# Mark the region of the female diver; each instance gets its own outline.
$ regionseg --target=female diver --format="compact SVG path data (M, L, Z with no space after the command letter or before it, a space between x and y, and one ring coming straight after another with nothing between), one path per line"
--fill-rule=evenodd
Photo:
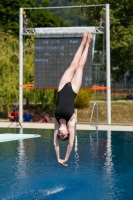
M55 112L55 120L54 141L54 146L57 158L57 161L61 164L65 166L69 166L65 163L68 161L70 154L72 150L74 139L74 132L75 128L76 116L74 112L74 99L76 96L80 88L82 81L83 69L87 59L89 46L92 40L92 35L89 33L84 33L83 36L82 41L70 65L63 75L60 81L58 89L58 99L57 106ZM66 154L64 159L60 159L60 156L59 139L63 141L69 139L69 140L67 147Z

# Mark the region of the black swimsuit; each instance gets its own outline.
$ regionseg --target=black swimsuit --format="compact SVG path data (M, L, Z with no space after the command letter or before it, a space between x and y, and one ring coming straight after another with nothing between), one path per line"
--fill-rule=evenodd
M74 112L74 98L75 98L77 94L73 91L71 84L71 82L67 82L69 83L66 83L62 89L58 92L58 99L57 106L55 112L55 117L59 124L61 123L59 121L61 118L66 120L66 123L68 123L68 122L72 116Z

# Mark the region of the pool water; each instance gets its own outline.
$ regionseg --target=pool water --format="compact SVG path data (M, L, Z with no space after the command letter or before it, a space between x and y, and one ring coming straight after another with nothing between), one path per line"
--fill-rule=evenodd
M59 164L56 160L53 144L53 130L27 129L23 129L24 134L40 134L41 138L36 138L14 141L0 143L0 200L44 200L42 199L59 200L133 200L133 132L98 131L98 135L93 131L78 131L75 138L74 147L68 162L68 167L65 167ZM0 129L0 133L18 133L20 129ZM64 158L67 142L60 142L61 150L61 157Z

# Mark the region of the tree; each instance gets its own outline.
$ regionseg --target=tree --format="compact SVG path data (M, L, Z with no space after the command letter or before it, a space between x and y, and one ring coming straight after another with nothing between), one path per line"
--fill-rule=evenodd
M92 90L80 90L76 97L74 101L74 104L75 108L84 108L89 106L89 104L92 94Z
M18 53L18 49L19 43L18 45L18 40L14 37L8 32L5 34L4 32L0 31L0 72L0 101L1 109L3 104L5 105L5 110L8 111L9 111L10 104L17 101L18 99L18 85L19 87L18 80L18 60L19 62Z
M32 7L37 7L41 6L44 7L48 6L49 2L48 0L43 0L41 1L41 5L36 3L35 4L35 0L28 0L30 1L25 0L21 1L17 0L6 0L4 1L0 0L0 8L1 12L0 19L1 24L4 30L5 31L12 30L12 33L17 36L18 36L19 30L19 8L21 7L25 8ZM48 27L63 26L67 26L67 25L64 21L60 19L56 16L52 15L49 10L26 10L26 16L28 20L28 26L29 28L40 27Z
M62 19L70 26L89 26L89 24L90 24L88 19L84 15L82 11L80 9L80 14L78 13L76 8L69 8L69 9L64 8L62 9L56 9L52 10L53 13L58 16ZM49 5L50 7L54 6L52 7L61 6L73 6L76 4L71 0L51 0Z
M1 110L3 110L3 107L6 112L9 112L10 106L14 104L18 103L19 97L19 52L18 54L19 44L18 39L14 37L10 34L10 32L5 33L1 31L0 32L0 84L0 100ZM29 83L34 83L34 41L33 43L34 37L32 37L24 41L24 84ZM41 109L47 106L53 105L54 97L54 91L39 90L35 90L31 91L26 89L24 89L24 95L26 99L28 105L29 101L30 101L34 103L39 102L41 103Z
M129 0L123 0L119 2L114 0L109 0L108 2L110 5L110 14L111 44L111 68L113 76L116 80L118 80L123 79L124 75L127 71L128 70L130 70L131 75L133 75L133 19L132 14L133 6L133 2ZM91 22L91 24L95 26L99 26L100 16L101 18L100 14L102 7L93 7L88 9L88 8L84 9L84 13L88 18ZM105 4L108 3L104 0L90 0L88 3L88 0L74 0L78 5L97 4ZM106 22L106 17L105 20Z

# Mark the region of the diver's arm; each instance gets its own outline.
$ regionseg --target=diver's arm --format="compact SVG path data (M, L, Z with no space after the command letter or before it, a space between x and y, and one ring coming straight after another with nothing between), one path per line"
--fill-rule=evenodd
M58 161L60 158L60 153L59 144L57 136L59 127L58 123L55 118L55 124L54 137L54 146L57 159Z
M59 163L65 166L68 166L63 159L60 159L60 151L58 139L57 134L58 134L59 126L57 121L56 120L55 118L55 124L54 137L54 146L56 154L57 160Z
M76 116L74 113L72 120L71 118L70 122L68 122L68 126L69 136L69 143L68 143L65 157L64 161L67 162L68 160L73 147L74 140L75 134L75 128Z

